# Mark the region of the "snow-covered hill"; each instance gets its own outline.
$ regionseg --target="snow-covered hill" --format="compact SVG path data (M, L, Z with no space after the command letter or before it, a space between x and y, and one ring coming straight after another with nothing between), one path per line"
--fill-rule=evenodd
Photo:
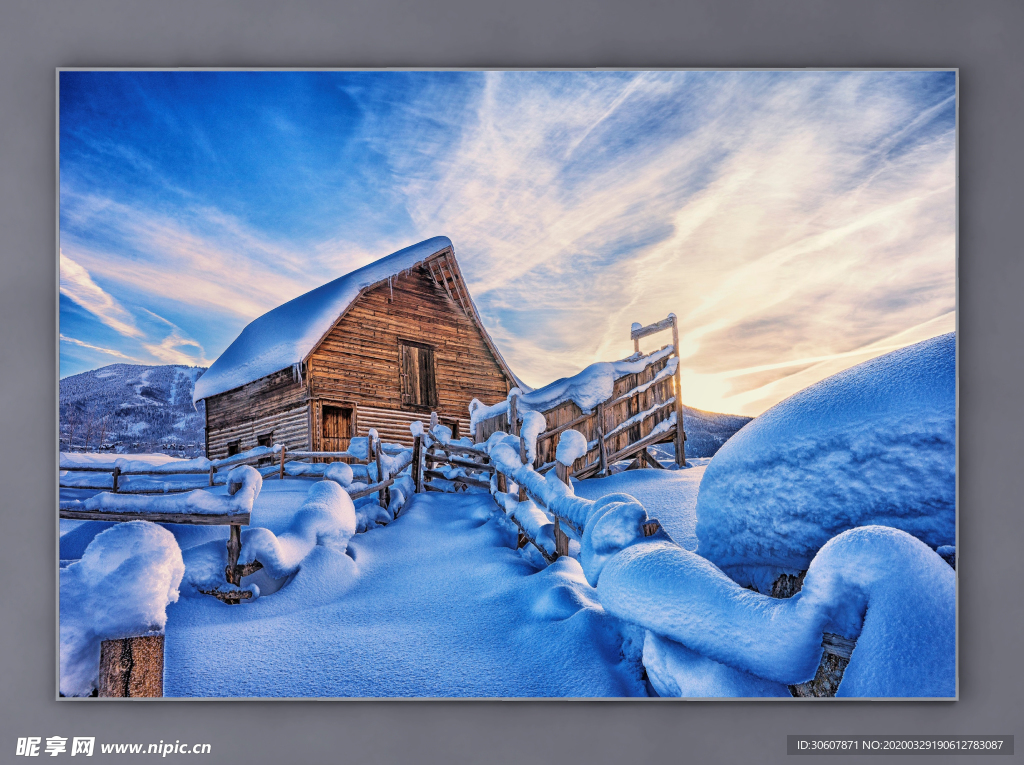
M59 380L61 449L111 450L120 453L162 452L187 457L202 455L204 448L204 403L193 408L192 395L195 382L206 368L177 365L154 366L115 364Z
M769 409L732 438L711 461L704 474L696 503L698 552L742 584L752 583L763 592L780 573L803 572L822 545L848 529L875 524L903 530L934 548L956 544L956 337L950 333L880 356L813 384Z

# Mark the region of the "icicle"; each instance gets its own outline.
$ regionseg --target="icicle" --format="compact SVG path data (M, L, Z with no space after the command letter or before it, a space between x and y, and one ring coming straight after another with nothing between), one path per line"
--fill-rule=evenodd
M394 299L393 294L392 280L392 276L388 276L388 282L390 297L390 302L393 302Z

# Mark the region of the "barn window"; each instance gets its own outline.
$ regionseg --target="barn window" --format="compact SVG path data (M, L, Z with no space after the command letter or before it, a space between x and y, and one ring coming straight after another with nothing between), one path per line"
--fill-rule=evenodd
M240 440L228 442L227 447L228 454L227 455L228 457L236 455L240 453Z
M261 447L272 447L274 442L273 441L273 432L271 432L257 436L257 445Z
M438 406L435 372L434 349L426 344L404 341L399 341L401 389L403 405L428 408Z

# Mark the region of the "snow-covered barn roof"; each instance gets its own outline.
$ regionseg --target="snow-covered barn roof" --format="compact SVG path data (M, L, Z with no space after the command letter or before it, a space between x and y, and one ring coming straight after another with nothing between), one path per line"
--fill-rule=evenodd
M465 285L454 261L454 249L449 237L437 236L398 251L314 289L275 308L251 322L196 382L193 398L195 402L229 391L304 361L362 293L395 275L413 268L447 251L453 276L465 290ZM466 290L464 308L478 327L500 366L511 379L516 379L487 333Z

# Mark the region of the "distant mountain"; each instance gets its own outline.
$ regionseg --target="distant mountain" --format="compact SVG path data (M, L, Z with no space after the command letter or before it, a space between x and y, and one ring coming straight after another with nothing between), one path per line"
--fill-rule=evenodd
M195 382L207 368L176 365L155 366L115 364L61 379L59 384L61 449L112 451L118 453L164 452L176 456L192 457L203 455L205 414L203 401L193 408L192 398Z
M743 416L714 413L683 406L684 429L687 437L685 448L687 458L712 457L728 439L753 418Z

